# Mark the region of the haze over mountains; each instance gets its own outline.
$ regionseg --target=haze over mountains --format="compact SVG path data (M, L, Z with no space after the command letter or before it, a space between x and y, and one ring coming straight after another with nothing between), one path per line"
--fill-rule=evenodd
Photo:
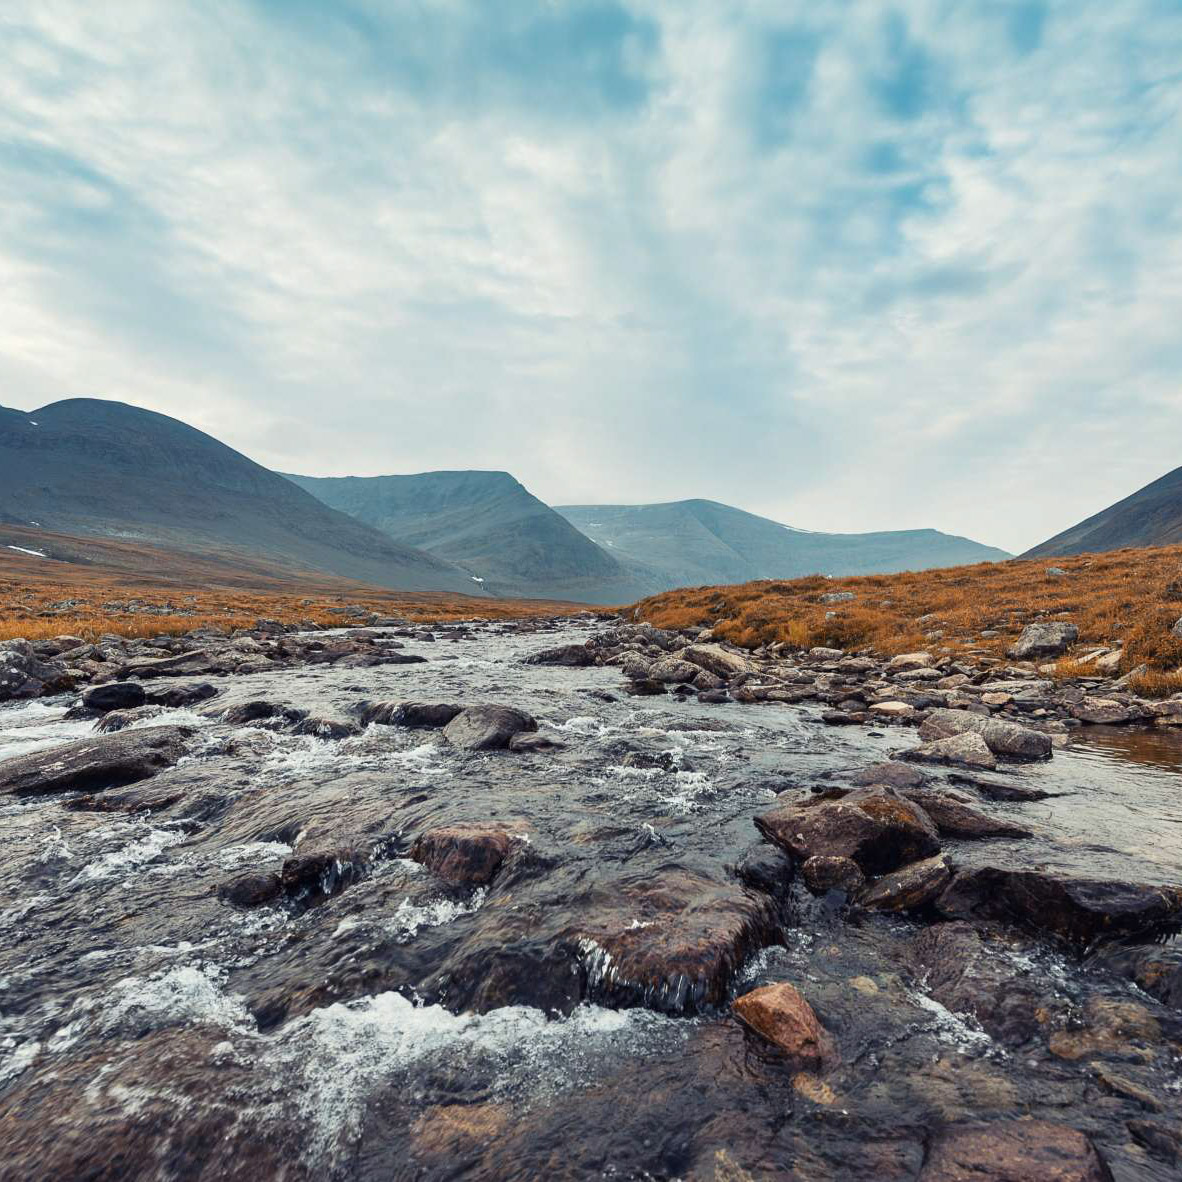
M157 413L112 401L72 398L28 413L0 408L0 523L62 535L131 540L223 559L273 563L277 570L326 572L384 587L618 604L674 587L823 573L837 575L917 569L1006 558L1005 552L930 529L842 535L800 531L714 501L692 500L653 505L548 507L506 472L463 471L368 477L318 478L275 474L197 429Z
M1121 549L1182 544L1182 468L1178 468L1098 513L1031 549L1024 557L1052 557Z

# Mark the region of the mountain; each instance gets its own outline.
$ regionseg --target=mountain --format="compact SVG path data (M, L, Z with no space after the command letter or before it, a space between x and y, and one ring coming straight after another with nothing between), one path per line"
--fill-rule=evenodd
M193 427L166 416L113 401L71 398L28 413L0 408L0 522L59 532L138 541L181 550L265 559L292 571L313 570L398 589L480 592L465 573L434 556L397 543L379 531L331 509L295 485Z
M653 580L605 551L505 472L495 471L439 471L413 475L325 478L291 475L287 478L326 504L380 530L402 544L417 547L464 570L493 594L552 598L599 603L626 603L657 589Z
M663 504L623 506L563 506L556 510L589 537L621 559L643 565L663 582L663 588L741 582L770 578L790 578L812 574L850 575L914 570L1000 560L1010 557L1005 551L930 529L858 534L827 534L798 530L720 503L704 500L689 500Z
M1182 468L1178 468L1122 500L1028 551L1023 557L1051 557L1129 548L1182 544Z

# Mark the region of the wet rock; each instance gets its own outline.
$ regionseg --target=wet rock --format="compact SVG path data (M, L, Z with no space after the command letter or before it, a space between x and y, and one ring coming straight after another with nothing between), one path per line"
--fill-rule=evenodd
M763 835L802 860L819 854L852 858L868 874L885 874L909 862L932 856L940 850L937 832L931 820L917 806L888 790L859 790L847 794L827 793L804 801L782 804L754 820Z
M887 701L873 704L869 707L869 711L873 716L887 721L908 722L915 718L917 712L914 706L908 703L896 701Z
M756 989L737 998L733 1004L733 1011L748 1027L776 1046L798 1067L816 1072L834 1064L837 1058L837 1050L833 1038L820 1022L809 1004L790 983L776 983Z
M1049 798L1052 794L1042 789L1032 788L1019 783L965 773L953 772L948 777L950 783L966 786L972 788L990 800L1009 802L1031 802Z
M1145 1149L1154 1157L1169 1164L1182 1163L1182 1131L1164 1123L1146 1120L1128 1120L1127 1125L1128 1130L1134 1141Z
M840 890L852 897L860 893L865 885L865 876L856 862L845 856L815 855L805 860L801 869L803 879L810 892L822 896L831 890Z
M284 861L280 875L282 890L290 897L309 901L334 895L365 876L373 853L372 847L363 843L330 849L301 850Z
M827 710L822 713L820 721L829 726L861 726L867 721L868 715L862 712L853 712L842 710Z
M598 663L598 655L595 649L585 644L570 644L547 649L533 654L525 659L525 663L530 665L570 667L592 667Z
M1071 877L1033 870L1024 871L987 867L960 870L936 902L937 909L949 918L1010 920L1085 945L1100 936L1148 935L1175 927L1182 921L1182 888Z
M1142 991L1176 1010L1182 1010L1182 946L1175 940L1168 944L1103 946L1089 959L1091 963L1132 980Z
M1137 705L1108 698L1088 696L1069 707L1069 714L1079 721L1090 724L1109 725L1120 725L1143 721L1148 715L1144 709Z
M668 684L692 683L703 671L698 665L669 656L656 661L649 667L648 678Z
M160 658L134 659L122 666L122 676L143 679L170 676L197 676L222 673L226 671L225 663L205 650L196 651Z
M766 842L759 842L746 850L735 866L735 875L745 885L754 890L762 891L775 897L783 897L788 893L795 873L796 863L787 853Z
M221 712L221 721L231 726L242 726L264 721L274 720L283 724L300 722L307 715L305 711L286 705L263 700L253 700L232 706Z
M630 680L624 687L624 692L633 696L657 696L665 694L667 690L665 683L650 678Z
M940 740L969 733L977 733L983 738L989 750L995 755L1010 759L1031 761L1049 758L1052 752L1052 742L1049 735L1017 724L962 710L938 709L930 712L920 727L919 736L926 741Z
M219 691L210 683L194 683L180 686L171 686L162 690L148 691L145 698L146 703L169 708L188 708L217 696Z
M313 717L308 717L298 721L290 728L293 734L313 737L325 740L338 740L358 734L360 729L354 724L338 720Z
M849 776L849 781L858 786L884 786L900 790L921 788L928 778L921 770L903 762L890 761L858 769Z
M953 736L926 742L915 748L902 753L900 758L923 763L961 766L986 770L996 770L997 759L980 734L970 731Z
M177 762L185 753L193 728L162 726L127 731L73 742L44 751L17 756L0 763L0 795L28 796L69 791L95 792L144 780Z
M113 710L99 716L95 723L95 730L101 733L115 733L135 724L151 718L159 717L165 712L163 707L155 705L145 705L137 708L124 710Z
M19 638L0 645L0 701L29 699L73 689L76 679L63 663L54 659L45 660L38 656L31 644Z
M726 680L742 673L753 673L758 671L758 667L748 658L714 643L692 645L682 650L679 655L681 659Z
M965 840L992 838L1007 838L1018 839L1032 836L1031 831L1015 823L989 816L972 807L961 798L953 794L918 790L906 790L902 794L922 808L935 824L941 837Z
M697 700L704 704L724 704L730 700L727 690L723 689L714 689L701 692L697 695Z
M506 749L514 735L524 731L537 731L537 721L530 715L522 711L499 705L481 705L466 708L454 717L443 729L444 737L454 746L467 750L480 751Z
M279 875L272 873L247 873L219 886L218 891L219 897L228 903L243 907L251 907L260 905L279 897L284 888Z
M1075 1129L1041 1120L1014 1120L952 1127L940 1135L932 1146L918 1182L1111 1182L1111 1174L1088 1138Z
M1007 652L1009 657L1020 660L1061 656L1074 643L1078 640L1079 633L1076 625L1065 622L1037 622L1025 626L1017 641Z
M532 732L520 732L512 737L509 743L509 750L516 753L527 754L545 754L557 752L565 749L566 744L551 736Z
M1153 1060L1155 1047L1162 1041L1161 1025L1147 1007L1136 1001L1093 996L1085 1003L1082 1024L1056 1031L1049 1040L1049 1048L1057 1057L1070 1061L1099 1056L1111 1056L1124 1059Z
M428 703L413 701L393 701L389 702L363 703L360 708L359 717L363 725L375 724L405 727L415 729L438 729L446 726L464 709L461 705L446 703Z
M906 964L925 992L951 1012L971 1015L992 1038L1011 1046L1023 1045L1039 1031L1039 1012L1045 1000L1016 974L999 948L1000 935L988 933L989 939L968 923L953 922L936 924L925 929L912 939L905 955Z
M491 882L512 848L513 837L503 828L476 824L447 826L426 831L417 838L409 854L410 858L425 866L442 879L458 885L483 886Z
M143 685L137 682L115 682L89 686L82 694L81 703L84 708L103 713L114 710L134 709L146 703L146 693Z
M932 902L948 884L952 876L952 870L944 854L910 864L879 878L857 897L857 903L869 910L896 911L919 909Z

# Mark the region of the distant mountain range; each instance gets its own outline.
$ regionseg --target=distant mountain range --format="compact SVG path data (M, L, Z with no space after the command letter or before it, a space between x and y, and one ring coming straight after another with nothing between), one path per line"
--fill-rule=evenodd
M1182 544L1182 468L1178 468L1113 505L1033 548L1022 557L1052 557L1129 548Z
M123 540L208 556L256 570L261 562L279 572L321 572L383 587L619 604L677 586L727 583L819 573L838 575L928 568L1007 558L1003 551L932 530L840 535L800 531L722 504L700 500L636 506L571 506L552 510L506 472L464 471L369 477L316 478L273 473L201 431L163 415L111 401L73 398L28 413L0 408L0 523L23 531L38 530L60 535Z
M665 589L682 586L742 582L768 578L791 578L811 574L847 575L895 572L1000 560L1010 557L1005 551L930 529L859 534L829 534L798 530L726 505L706 500L690 500L653 505L561 506L556 510L585 534L623 560L640 565L657 576Z

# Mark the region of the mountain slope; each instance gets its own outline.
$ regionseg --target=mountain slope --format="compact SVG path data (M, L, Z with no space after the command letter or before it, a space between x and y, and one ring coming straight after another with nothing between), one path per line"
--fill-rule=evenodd
M291 483L207 435L175 419L118 402L72 398L30 412L0 411L0 521L62 532L143 541L196 552L231 552L267 558L294 570L317 570L387 587L480 592L464 574L438 558L396 543L380 532L331 509Z
M613 557L532 494L508 473L491 471L441 471L412 475L324 478L291 475L287 478L331 507L353 516L404 544L420 548L460 567L496 594L542 596L604 603L629 601L653 590L656 585Z
M1010 557L1004 551L930 529L858 534L829 534L800 531L732 507L703 499L636 506L563 506L556 511L614 555L637 562L658 573L666 588L800 576L819 573L834 575L884 573L998 560Z
M1136 548L1177 544L1182 541L1182 468L1178 468L1120 501L1030 550L1024 557L1048 557L1107 551L1131 547Z

